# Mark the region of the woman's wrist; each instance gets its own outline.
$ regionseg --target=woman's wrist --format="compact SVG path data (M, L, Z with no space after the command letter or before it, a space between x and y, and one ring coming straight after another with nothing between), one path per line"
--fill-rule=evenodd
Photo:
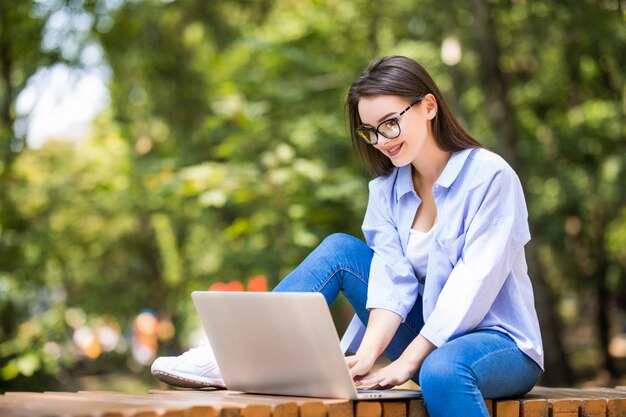
M412 352L407 348L403 353L397 360L404 363L408 369L414 370L416 372L421 366L425 358L418 354L414 352Z
M436 349L436 346L423 336L420 333L404 351L401 355L399 359L415 370L419 369L426 358L432 351Z
M375 362L378 357L379 357L381 353L374 347L362 343L360 347L358 349L355 355L362 359L367 360L371 360L369 361Z
M396 332L402 320L398 314L384 309L371 309L369 319L362 342L357 352L358 355L364 358L369 358L375 361L384 351Z

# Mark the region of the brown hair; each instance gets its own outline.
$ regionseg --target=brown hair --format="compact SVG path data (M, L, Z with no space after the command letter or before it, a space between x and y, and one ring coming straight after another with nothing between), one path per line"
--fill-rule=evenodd
M481 144L463 129L450 110L434 81L425 69L412 59L400 56L388 56L374 60L352 85L347 96L346 107L353 147L358 151L365 164L375 176L389 174L394 167L389 158L357 136L355 130L362 124L358 111L358 103L361 97L384 95L391 95L403 97L410 101L430 93L435 97L438 105L438 110L435 118L431 121L433 134L437 146L444 151L454 152L470 148L481 148Z

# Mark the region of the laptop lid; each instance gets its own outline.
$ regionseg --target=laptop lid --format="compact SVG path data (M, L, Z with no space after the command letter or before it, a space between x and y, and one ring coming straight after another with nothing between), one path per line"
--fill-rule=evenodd
M232 390L255 393L332 398L370 398L419 396L419 391L372 391L366 396L358 395L341 350L338 336L324 297L321 293L235 292L218 292L194 291L192 298L215 355L226 385Z

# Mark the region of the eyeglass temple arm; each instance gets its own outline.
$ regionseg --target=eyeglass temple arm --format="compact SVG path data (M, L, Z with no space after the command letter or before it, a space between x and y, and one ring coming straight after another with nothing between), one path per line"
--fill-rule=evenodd
M412 101L403 111L398 114L398 117L403 115L405 113L413 106L424 98L426 96L421 96Z

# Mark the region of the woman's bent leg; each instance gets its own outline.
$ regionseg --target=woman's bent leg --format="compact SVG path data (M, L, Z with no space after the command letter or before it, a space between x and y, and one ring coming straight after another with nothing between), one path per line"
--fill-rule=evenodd
M523 395L533 387L542 369L529 357L519 350L514 341L505 334L495 331L480 331L454 339L432 352L426 359L419 373L419 384L422 390L427 410L431 417L453 416L460 415L471 417L489 415L483 398L502 398Z
M372 250L362 241L350 235L338 233L329 236L299 265L275 287L273 291L282 292L321 292L329 305L335 300L340 291L342 291L361 319L369 315L365 308L367 296L367 286L370 266L373 254Z

